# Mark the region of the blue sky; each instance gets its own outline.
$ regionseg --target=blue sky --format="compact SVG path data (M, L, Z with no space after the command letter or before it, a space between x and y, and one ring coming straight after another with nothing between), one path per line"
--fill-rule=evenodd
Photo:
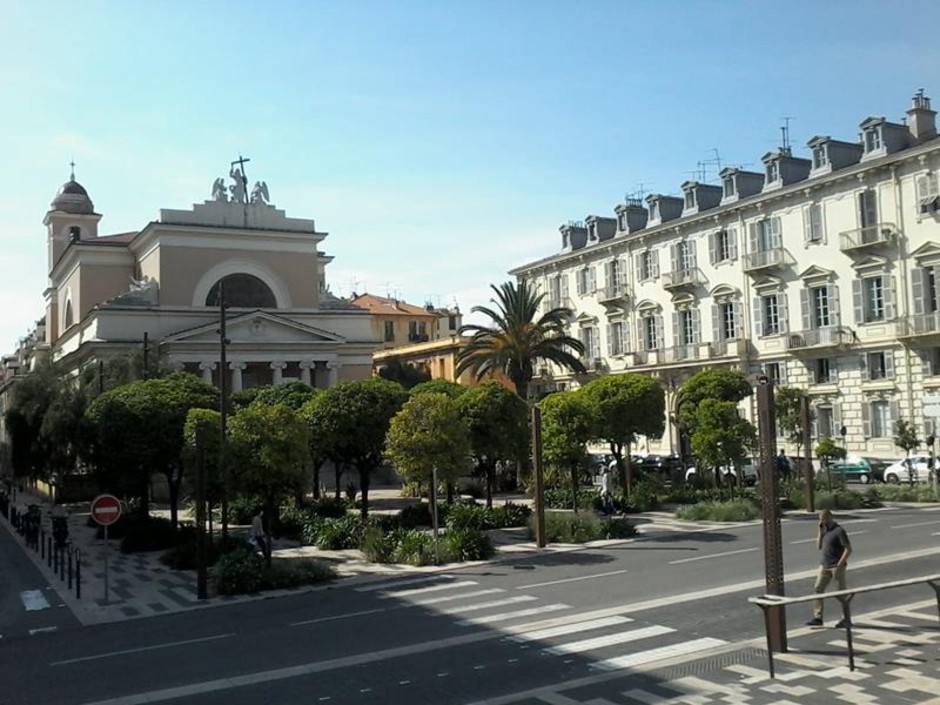
M414 303L459 304L464 311L489 298L488 285L506 280L507 269L559 250L558 225L591 214L610 215L624 194L639 189L673 194L717 148L724 164L759 166L761 155L778 145L782 116L792 116L791 135L798 154L813 134L855 140L858 122L872 114L899 120L918 87L940 102L940 2L910 0L893 9L886 2L723 2L708 0L571 0L219 2L69 2L0 0L0 135L3 152L0 180L0 350L7 351L42 313L46 270L43 216L74 157L77 178L92 195L104 234L140 229L163 208L184 208L209 197L212 182L240 152L251 159L247 176L268 182L273 203L295 217L313 217L330 234L322 248L336 258L326 272L333 292L394 293Z

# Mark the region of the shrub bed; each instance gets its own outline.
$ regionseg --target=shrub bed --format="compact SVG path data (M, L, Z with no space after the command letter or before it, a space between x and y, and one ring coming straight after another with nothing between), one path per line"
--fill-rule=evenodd
M195 529L185 529L186 536L180 536L180 542L175 546L162 553L159 559L161 563L175 570L194 570L198 569L197 556L197 545L195 533ZM223 544L220 538L216 538L210 545L207 535L206 540L206 560L208 565L214 565L222 555L230 551L238 549L244 549L244 541L231 537Z
M551 509L572 509L572 496L570 487L551 487L544 490L544 499L546 508ZM582 487L577 490L577 495L578 507L580 508L593 506L594 501L598 498L598 490L592 487Z
M728 501L706 501L682 507L676 513L677 518L685 520L700 521L732 522L753 520L760 515L759 508L752 499L745 498Z
M591 511L577 513L559 512L546 512L545 518L546 532L546 541L550 542L571 543L583 543L594 540L614 538L625 538L635 535L636 531L634 526L628 521L622 518L603 519ZM529 538L535 538L535 524L533 516L529 522Z
M866 494L874 499L891 502L921 502L928 503L940 501L936 496L931 485L927 484L915 484L914 488L909 485L886 485L870 488Z
M180 539L178 532L174 529L169 519L157 517L133 517L128 519L123 528L123 536L121 540L120 549L122 553L146 552L169 549L178 543ZM109 539L111 536L111 530L109 526Z
M362 551L367 560L379 563L395 563L419 566L433 564L439 554L442 563L473 561L487 559L495 555L495 548L487 535L479 531L468 529L449 529L440 540L436 551L433 537L429 534L419 530L399 529L386 531L374 526L366 529L362 544Z
M450 529L471 529L480 531L494 529L525 526L531 513L531 509L527 506L509 503L489 509L485 505L464 503L452 506L447 513L446 524Z
M274 559L271 566L267 567L262 557L249 550L234 550L222 555L211 569L210 574L217 594L225 595L250 594L273 589L287 589L320 582L334 578L332 567L319 561L307 559Z

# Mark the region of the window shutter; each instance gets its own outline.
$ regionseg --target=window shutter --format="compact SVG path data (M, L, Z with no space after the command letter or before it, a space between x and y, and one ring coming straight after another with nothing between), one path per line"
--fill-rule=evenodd
M743 319L741 303L735 300L732 304L732 310L734 327L735 339L743 339Z
M830 374L829 383L838 383L839 369L838 363L836 358L829 358L829 370Z
M680 315L677 311L672 313L672 319L673 339L674 347L676 348L680 347L681 343L680 330Z
M630 343L630 333L629 324L625 321L620 325L621 347L624 354L631 350Z
M777 293L777 304L779 327L780 333L787 333L789 330L789 325L787 303L787 297L786 293Z
M802 329L806 331L813 329L812 321L811 300L810 296L811 292L807 287L800 290L800 298L802 322Z
M925 281L927 274L926 268L921 267L915 267L912 272L912 287L913 309L914 315L923 315L926 310L924 298L925 288Z
M814 240L813 236L812 221L812 205L804 207L803 214L804 240L804 244L808 244Z
M608 291L611 291L615 285L614 278L614 270L613 261L604 262L604 284Z
M839 291L838 286L834 284L830 284L828 287L828 298L830 313L831 325L836 326L841 326L841 307L839 297Z
M651 263L652 277L655 279L660 276L659 251L654 249L655 250L651 250Z
M658 350L664 348L664 325L663 318L660 314L655 316L656 340L656 349Z
M779 385L782 386L787 384L787 360L783 360L778 363L779 377Z
M567 274L561 274L560 277L560 287L561 295L562 299L567 299L569 295L568 276ZM567 301L561 302L565 305L567 305Z
M701 342L701 329L700 312L697 308L690 311L691 320L692 336L691 343L696 345Z
M872 372L871 371L871 366L869 363L869 356L870 354L866 352L859 355L861 375L863 379L870 380Z
M609 323L606 326L607 353L608 357L614 356L614 326Z
M643 261L644 253L640 252L634 256L635 270L635 276L636 282L640 282L644 280L643 273Z
M721 334L722 332L720 321L720 307L717 305L712 305L712 312L713 336L713 342L721 342L723 338Z
M811 215L812 221L811 225L814 235L815 240L822 243L825 239L825 231L824 208L822 203L811 205Z
M754 297L752 305L752 313L754 320L755 337L759 338L763 337L763 326L764 320L762 303L763 303L762 297Z
M895 276L883 276L884 312L885 320L892 320L896 318L897 314L896 308L895 287Z
M778 248L782 247L782 234L781 217L774 217L770 219L771 235L771 248Z
M690 266L693 269L697 267L697 242L694 240L688 240L685 245L688 249L688 251Z
M864 191L863 203L864 201L865 215L865 226L874 226L878 221L878 212L876 192L872 190Z
M863 283L861 279L855 279L852 283L853 308L854 312L854 320L856 324L864 323L864 312L863 289L862 287Z
M815 360L809 360L804 363L807 371L807 375L811 383L818 383L817 365Z
M886 379L894 379L894 350L888 350L884 352L885 366L885 375Z
M758 229L759 223L755 222L749 225L750 238L749 241L749 253L759 252L759 233Z
M811 414L810 433L812 439L819 439L819 420L820 408L818 404L815 404L811 409ZM802 447L800 451L802 458Z
M718 241L720 236L720 232L713 232L708 235L709 249L709 259L711 264L714 265L718 263Z
M727 234L729 258L735 261L738 257L737 232L737 228L731 227L726 230Z
M679 251L678 247L676 243L672 243L669 248L670 252L671 271L678 271L682 269L682 264L679 260Z
M833 428L832 430L833 436L841 438L841 433L840 433L842 425L841 406L841 402L832 402L832 424Z
M930 196L930 175L924 175L917 177L917 197L920 202L922 202Z
M922 374L924 376L933 376L933 355L931 349L927 349L918 351L918 354L921 360Z
M889 427L886 431L888 436L893 436L896 424L901 417L900 412L900 405L898 401L892 401L889 403L890 423Z
M863 436L867 439L872 437L871 406L870 402L863 402L861 406L862 416Z

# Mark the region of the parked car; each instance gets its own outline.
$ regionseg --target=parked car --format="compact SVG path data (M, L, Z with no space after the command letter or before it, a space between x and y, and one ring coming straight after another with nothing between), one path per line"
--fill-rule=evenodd
M832 462L829 466L828 471L831 475L841 477L846 481L859 482L863 484L886 481L886 473L887 463L877 458L856 456L848 456L844 459ZM825 467L821 466L817 470L817 477L825 477L827 471Z
M932 480L931 459L929 455L913 455L902 459L887 467L884 472L884 481L893 484L898 484L904 482L927 482Z
M757 464L754 458L747 458L739 469L744 479L744 484L748 486L752 486L756 485L758 478ZM719 469L725 482L733 483L737 483L737 476L732 466L724 466ZM694 481L697 473L697 468L693 466L688 468L685 473L686 482L690 482Z
M640 470L641 473L658 476L663 479L678 480L683 477L684 464L681 458L676 455L648 455L638 462L636 467Z

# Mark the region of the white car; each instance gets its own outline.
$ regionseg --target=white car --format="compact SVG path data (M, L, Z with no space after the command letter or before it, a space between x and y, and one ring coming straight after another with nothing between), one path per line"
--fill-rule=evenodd
M747 459L739 468L744 480L744 484L750 486L756 485L758 480L758 474L756 466L753 459ZM722 466L720 470L725 481L737 482L737 477L733 468L729 466ZM695 467L689 467L686 471L685 478L687 483L694 481L697 472Z
M894 484L909 482L927 482L932 480L932 472L930 468L931 460L930 455L913 455L902 459L886 468L884 476L884 482Z

